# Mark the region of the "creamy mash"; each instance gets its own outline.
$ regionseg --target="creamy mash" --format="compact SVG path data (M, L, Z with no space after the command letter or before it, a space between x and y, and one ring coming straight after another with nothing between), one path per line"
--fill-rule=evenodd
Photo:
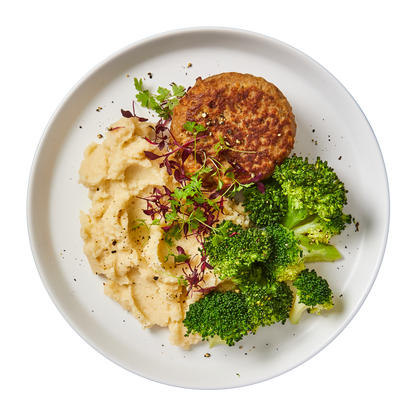
M92 142L86 149L79 173L80 178L79 182L89 189L89 197L92 202L88 213L80 212L81 228L81 235L84 241L84 251L89 261L93 273L106 276L104 293L116 301L126 310L136 317L144 329L156 326L169 328L170 334L169 339L172 344L186 349L202 340L198 335L184 336L185 330L182 322L189 304L200 298L200 292L188 297L185 287L179 284L178 277L182 275L182 265L175 266L172 256L165 264L165 257L168 252L163 236L163 231L159 225L150 225L151 219L143 213L147 203L139 197L147 197L151 195L154 187L166 186L173 191L179 184L164 169L159 167L160 159L152 161L145 156L144 151L151 151L157 154L162 154L157 147L147 142L143 137L154 138L154 132L149 123L139 122L137 118L122 118L111 126L102 144ZM225 205L224 218L247 227L249 223L241 205L229 200ZM197 255L196 261L199 261L198 242L192 237L182 239L176 244L183 247L186 253L191 256ZM206 287L218 285L220 281L211 271L207 271L204 279ZM132 228L139 224L139 220L143 220L149 225Z

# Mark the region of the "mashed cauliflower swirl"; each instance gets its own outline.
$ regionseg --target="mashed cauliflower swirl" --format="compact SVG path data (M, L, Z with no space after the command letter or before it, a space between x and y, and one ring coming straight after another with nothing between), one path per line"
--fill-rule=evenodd
M101 144L93 142L86 148L79 172L79 182L87 188L91 204L88 213L80 211L81 233L84 243L84 251L89 261L93 273L106 276L104 293L116 301L136 318L145 329L156 326L169 328L171 344L187 349L202 339L197 334L186 337L183 322L188 305L200 297L200 293L188 295L185 287L179 284L178 277L182 275L182 266L173 264L173 257L165 263L165 257L168 253L163 237L163 232L160 225L150 225L151 219L143 213L147 203L139 197L151 196L154 187L160 188L164 185L173 190L179 185L167 172L165 168L159 168L160 160L150 161L143 152L149 151L161 154L157 147L147 142L143 137L154 138L154 132L149 123L139 122L137 118L122 118L110 127L105 139ZM225 203L223 219L232 220L246 228L249 222L240 204L230 200ZM183 247L189 256L199 255L197 241L192 237L182 239L176 244ZM208 269L204 278L204 287L216 286L221 281ZM142 225L134 229L139 223L143 219L149 226Z

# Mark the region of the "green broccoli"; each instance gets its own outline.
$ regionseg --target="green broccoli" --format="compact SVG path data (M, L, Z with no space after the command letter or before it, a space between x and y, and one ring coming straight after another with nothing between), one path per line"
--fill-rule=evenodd
M205 243L205 252L211 265L218 276L223 280L231 280L240 286L241 290L252 283L264 284L268 281L294 281L299 273L304 269L306 262L326 261L331 262L341 257L340 253L333 245L314 242L302 235L296 235L293 231L279 224L267 226L263 229L255 228L244 229L230 221L225 222L208 237Z
M293 156L284 161L275 171L274 175L264 182L266 192L262 193L256 186L245 189L243 205L251 220L260 227L280 223L289 228L293 229L297 234L304 235L316 242L328 243L332 236L340 234L351 221L351 215L343 214L343 206L347 203L346 192L343 184L338 178L334 170L318 157L315 164L309 164L307 157L304 161L301 157Z
M186 328L186 337L192 333L198 333L205 340L209 341L210 348L221 343L231 346L249 334L255 334L259 328L281 322L283 325L288 318L293 302L293 293L288 285L283 282L274 282L270 284L262 285L258 283L251 284L242 291L238 290L232 290L223 292L215 290L205 295L199 300L190 305L183 322Z
M284 323L289 318L292 324L298 323L304 310L318 315L323 309L330 310L333 306L332 293L327 281L305 266L307 262L333 261L341 257L339 251L329 243L332 236L340 234L351 221L351 216L343 213L343 207L347 204L346 191L333 169L319 158L311 165L306 158L294 156L285 160L275 171L272 178L264 181L265 190L264 194L255 186L244 189L244 206L255 226L246 229L230 221L222 221L203 242L202 257L222 280L229 280L235 289L226 291L213 290L189 306L184 321L187 336L196 332L212 346L222 343L231 346L249 334L255 334L259 328L277 323ZM294 294L288 283L293 285Z
M210 263L214 268L215 272L221 279L226 280L236 278L240 278L244 272L248 272L253 263L265 261L271 253L272 245L272 241L266 231L256 228L243 229L242 227L230 221L224 221L218 227L214 229L212 234L207 237L204 244L205 252L208 257Z
M302 249L300 247L300 242L298 238L292 230L288 229L278 223L277 225L270 225L265 228L269 235L272 241L273 249L267 261L260 265L267 278L271 280L286 281L288 280L293 281L301 271L305 268Z
M271 325L280 322L284 324L289 317L289 313L293 303L293 293L287 283L275 281L263 285L256 283L250 284L244 291L245 298L249 308L248 311L252 326L252 332L255 333L258 328Z
M332 236L339 235L346 228L346 224L351 224L351 215L347 215L342 213L333 216L328 220L323 219L317 215L311 216L292 228L296 235L304 235L312 241L328 244Z
M292 285L296 290L295 300L289 315L290 322L294 325L298 323L304 311L306 310L310 313L320 314L323 309L328 310L333 307L332 292L327 281L318 275L315 270L304 269L299 275Z
M302 251L302 257L305 263L312 262L331 262L341 258L341 254L334 245L316 242L303 235L296 235L299 241L299 246Z
M250 187L245 189L243 194L244 196L243 205L245 210L249 215L250 219L257 225L262 227L272 224L277 224L282 222L287 212L288 204L287 197L283 193L280 184L272 177L265 181L264 180L265 192L263 193L255 186Z
M335 260L341 258L341 254L333 245L313 242L303 235L296 235L293 230L288 229L282 225L271 225L266 227L266 229L272 239L273 245L273 250L267 261L262 264L266 277L280 281L294 281L300 272L305 269L305 263L310 262L330 262Z
M315 215L321 220L328 222L334 218L343 215L343 208L347 203L347 191L343 183L332 168L328 166L328 162L324 161L317 157L316 162L312 164L306 159L295 155L284 160L281 165L276 167L273 177L280 184L282 191L287 197L288 204L287 211L282 223L285 227L292 228L303 222L308 218ZM348 221L345 216L343 221Z
M252 324L250 315L248 311L248 304L244 294L234 291L227 291L223 292L215 290L210 292L197 301L191 304L187 310L185 318L183 322L186 328L185 337L193 333L198 333L205 340L215 338L220 342L225 342L228 346L232 346L238 341L248 334L252 329Z

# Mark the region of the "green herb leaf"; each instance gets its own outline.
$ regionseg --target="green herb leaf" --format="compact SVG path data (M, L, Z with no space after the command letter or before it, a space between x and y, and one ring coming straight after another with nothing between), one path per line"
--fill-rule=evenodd
M185 89L184 87L180 85L172 84L172 90L173 96L178 97L176 98L181 98L185 93Z
M206 131L206 127L193 121L187 121L183 126L183 128L187 131L192 133L196 135L200 132Z
M154 111L158 114L158 116L164 119L168 119L173 113L173 108L179 103L179 99L185 94L185 88L182 86L172 85L172 94L170 89L159 87L157 90L157 94L150 93L149 90L143 88L143 79L134 78L134 83L135 89L139 92L136 96L137 101L140 102L141 106Z
M160 102L161 102L165 101L168 97L170 93L170 91L169 90L165 88L160 87L157 89L158 95L156 96L156 100Z
M205 222L206 220L206 218L203 212L199 207L194 213L194 217L197 221L201 222Z
M134 78L134 83L136 90L140 91L144 90L142 88L143 83L143 79L140 79Z
M147 108L150 109L150 95L148 91L142 91L136 95L137 101L140 102L142 106Z
M184 123L183 128L187 131L193 133L194 131L194 126L197 124L194 122L188 121Z
M188 255L184 254L178 255L173 254L170 256L173 256L176 263L179 263L184 262L190 258Z
M165 214L165 221L169 224L170 224L178 219L178 215L176 211L172 211Z
M196 124L195 127L195 129L196 133L200 133L201 132L206 131L206 127L204 127L204 126L200 124Z
M229 225L228 223L224 223L220 226L214 229L213 232L211 239L212 245L216 246L225 239L229 236L228 229Z

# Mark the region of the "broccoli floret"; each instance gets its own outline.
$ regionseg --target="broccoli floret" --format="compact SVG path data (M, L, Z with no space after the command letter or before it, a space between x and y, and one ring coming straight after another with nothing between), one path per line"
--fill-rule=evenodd
M252 326L253 324L252 332L255 333L258 328L271 325L280 322L284 324L289 317L289 313L293 303L293 293L287 283L275 281L264 285L254 283L245 289L244 293L249 309L249 314Z
M191 304L187 310L185 318L183 322L186 328L186 336L194 333L198 333L205 340L216 338L218 342L225 342L228 346L232 346L238 341L248 334L252 326L251 318L248 309L248 304L246 300L245 295L239 292L231 291L220 292L216 290L209 293L199 300Z
M289 315L290 322L294 325L298 323L304 311L306 310L310 313L320 314L323 309L328 310L333 307L332 292L327 281L318 275L315 270L304 269L299 275L292 285L296 290L295 300Z
M271 280L286 281L288 280L293 281L301 271L305 268L302 248L301 250L299 240L292 230L288 229L278 223L277 225L267 225L266 230L272 239L273 249L267 261L263 264L261 266L267 278Z
M287 228L282 225L269 225L266 229L273 241L273 250L266 262L261 265L267 278L282 281L294 281L301 271L305 269L305 263L310 262L330 262L342 257L339 251L331 244L316 243L310 240L305 236L295 234L294 231Z
M214 268L216 274L223 280L240 278L244 272L248 272L253 263L265 261L271 253L272 245L272 241L266 231L256 228L244 229L230 221L224 221L221 225L217 227L204 243L205 252L208 257L210 263Z
M287 208L288 204L286 195L282 193L281 185L273 178L270 178L264 182L265 192L263 193L255 186L245 189L243 194L244 196L243 205L245 210L249 215L250 219L257 225L262 227L272 224L277 224L282 222L287 212Z
M317 243L302 235L296 235L294 231L279 224L266 226L264 229L254 228L245 229L229 221L221 224L207 239L204 246L210 264L214 269L215 274L223 280L233 280L242 290L253 283L265 284L272 281L294 281L298 275L305 267L306 262L326 261L330 262L340 258L342 254L331 244Z
M238 284L242 291L251 283L259 283L263 284L267 281L294 281L298 275L305 267L305 262L326 261L334 261L342 256L333 245L315 242L303 235L296 235L293 230L287 228L280 224L269 225L262 229L254 228L244 229L240 226L230 221L224 221L207 239L204 246L210 264L214 269L215 274L223 280L231 280Z
M193 333L198 333L205 340L209 341L210 348L221 343L231 346L248 334L255 334L260 327L268 326L280 322L284 324L288 318L293 302L293 293L288 285L283 282L274 282L270 284L262 285L258 283L251 284L242 291L238 290L231 290L223 292L215 290L209 293L199 300L190 305L183 322L186 328L186 336Z
M351 221L351 215L344 214L342 210L347 201L344 185L338 178L334 170L318 157L316 163L310 164L307 158L292 156L284 161L275 171L274 175L264 182L266 192L262 193L256 186L244 190L244 199L243 203L245 211L249 213L250 219L257 225L261 227L279 223L289 228L293 228L298 234L305 235L317 242L328 243L332 236L340 234Z
M282 222L287 228L292 228L311 216L316 215L322 220L329 221L343 212L343 206L347 204L347 191L343 183L332 168L328 166L328 162L321 160L319 156L314 164L309 163L308 158L299 157L295 155L284 160L281 165L277 166L272 177L277 180L281 186L283 193L287 196L288 206L286 215Z
M299 235L306 235L310 240L327 244L330 240L332 236L339 235L346 228L346 224L351 223L351 215L346 215L341 213L336 215L335 215L328 220L323 219L316 215L310 217L292 228L295 233Z

